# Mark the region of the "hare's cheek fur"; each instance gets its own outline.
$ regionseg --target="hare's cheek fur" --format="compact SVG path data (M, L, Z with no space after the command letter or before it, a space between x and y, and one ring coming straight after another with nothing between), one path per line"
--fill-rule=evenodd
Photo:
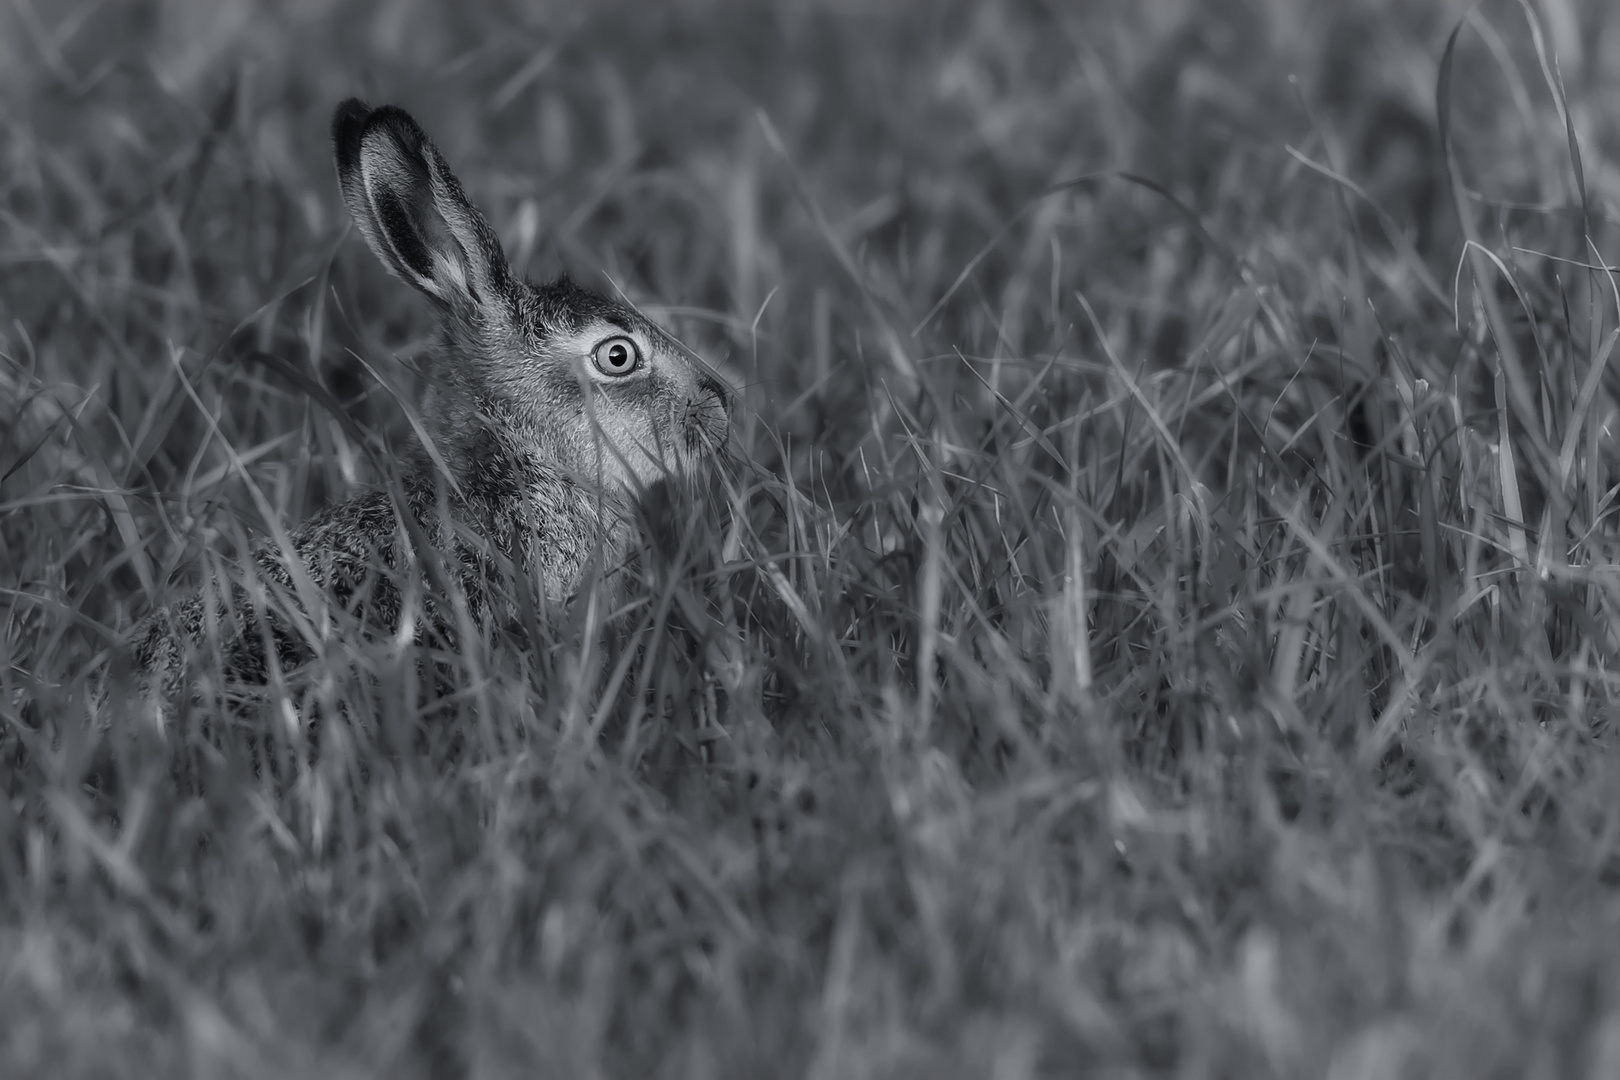
M607 470L618 471L626 487L643 488L674 476L690 475L698 468L703 452L694 446L688 434L689 421L684 398L650 378L641 382L619 386L600 386L593 393L590 441L603 457Z

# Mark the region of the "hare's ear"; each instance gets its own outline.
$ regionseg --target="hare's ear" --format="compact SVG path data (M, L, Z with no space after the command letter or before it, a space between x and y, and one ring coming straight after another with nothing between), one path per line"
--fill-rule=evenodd
M392 105L373 109L357 99L348 99L337 108L332 127L336 164L345 201L352 217L371 249L391 272L449 308L459 310L495 302L510 292L510 271L499 241L480 213L468 201L461 186L432 142L406 112Z

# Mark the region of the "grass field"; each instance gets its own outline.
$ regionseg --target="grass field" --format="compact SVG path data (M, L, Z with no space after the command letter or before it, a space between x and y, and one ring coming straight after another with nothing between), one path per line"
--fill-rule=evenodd
M1620 291L1606 264L1620 257L1620 8L1572 3L1062 4L94 4L15 0L0 19L0 1076L1620 1076L1620 450ZM317 660L264 686L205 695L160 739L93 705L110 656L139 615L237 564L270 527L367 488L402 455L431 312L347 230L326 141L331 108L349 94L406 105L436 139L522 270L623 289L736 381L735 458L712 488L657 500L622 611L593 591L536 639L490 633L422 681L413 647L332 632Z

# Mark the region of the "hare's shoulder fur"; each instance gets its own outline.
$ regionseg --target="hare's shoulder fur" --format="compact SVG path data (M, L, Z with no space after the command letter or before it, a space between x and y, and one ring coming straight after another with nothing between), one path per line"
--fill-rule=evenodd
M381 487L319 510L290 536L296 571L280 544L268 540L255 548L250 573L289 603L298 604L300 576L322 596L376 630L392 633L401 625L407 547L414 542L400 512L410 515L425 540L438 551L455 553L458 585L473 617L508 613L513 589L532 579L544 592L543 603L560 604L593 563L608 571L605 562L622 556L629 524L627 508L605 499L602 493L536 461L501 452L492 438L478 458L478 468L465 471L460 493L449 491L428 462L418 461L402 475L403 506ZM206 639L210 628L209 592L199 592L148 616L132 634L131 647L137 668L168 674L183 665L183 642ZM273 602L267 605L268 624L283 663L295 663L307 654ZM262 654L244 640L227 646L226 659L239 677L262 678ZM453 638L431 595L423 597L418 636L429 631ZM254 611L248 589L240 582L229 586L229 606L238 617ZM217 588L212 592L214 626L232 617L226 597Z

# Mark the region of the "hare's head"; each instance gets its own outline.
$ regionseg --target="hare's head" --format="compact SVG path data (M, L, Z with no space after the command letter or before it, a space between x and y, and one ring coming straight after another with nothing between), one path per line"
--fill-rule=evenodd
M693 476L726 440L731 396L724 382L675 340L629 306L563 279L538 286L512 273L496 235L467 198L436 147L407 113L391 105L373 109L353 98L338 107L332 124L336 163L347 207L370 248L391 272L434 300L443 322L443 346L428 372L427 422L459 479L477 481L490 453L515 456L627 499L666 476Z

